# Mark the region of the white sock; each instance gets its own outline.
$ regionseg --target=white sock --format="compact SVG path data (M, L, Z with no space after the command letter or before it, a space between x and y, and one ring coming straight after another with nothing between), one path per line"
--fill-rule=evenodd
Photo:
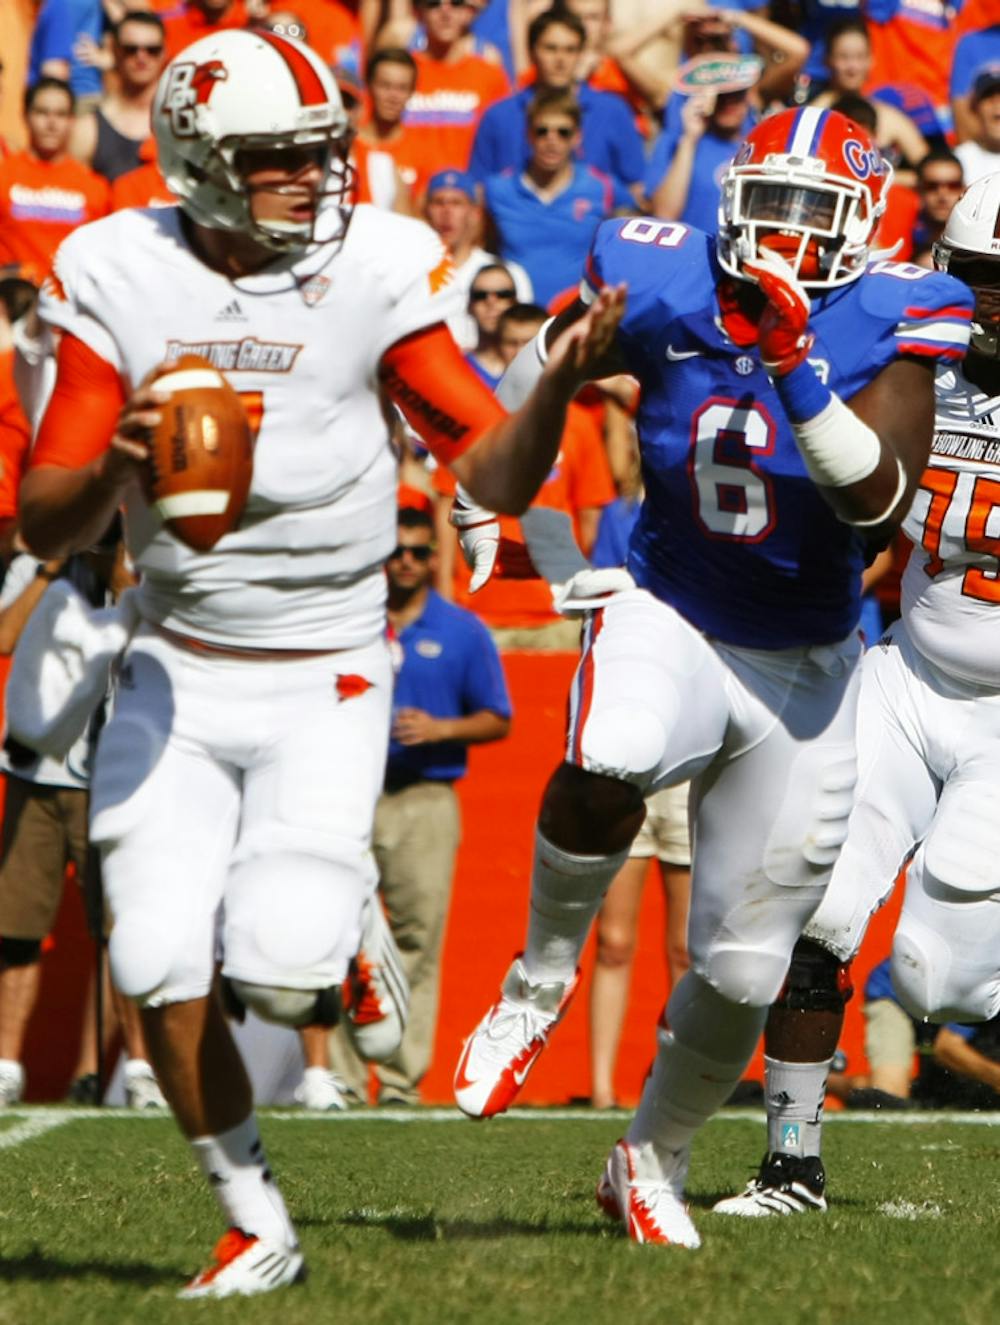
M668 1177L675 1182L686 1166L685 1151L698 1129L720 1108L734 1089L752 1055L767 1017L768 1009L735 1004L722 997L699 976L690 970L677 986L667 1008L671 1027L658 1031L659 1046L653 1067L646 1081L637 1113L625 1137L632 1144L650 1143Z
M283 1200L269 1170L259 1134L255 1117L252 1113L244 1122L222 1134L192 1139L191 1145L199 1165L211 1185L229 1226L238 1227L248 1234L282 1242L291 1247L297 1246L297 1239Z
M529 980L535 983L570 979L575 972L592 923L614 878L628 857L628 849L609 856L585 856L568 853L553 845L537 831L532 877L528 933L523 962Z
M768 1124L768 1148L770 1152L779 1151L800 1156L816 1156L820 1154L822 1121L826 1083L833 1057L818 1063L790 1063L765 1056L765 1083Z

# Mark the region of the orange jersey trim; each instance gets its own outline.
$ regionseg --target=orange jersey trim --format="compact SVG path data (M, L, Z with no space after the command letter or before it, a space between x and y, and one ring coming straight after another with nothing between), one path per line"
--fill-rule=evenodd
M442 323L437 323L402 339L390 347L382 357L379 372L380 384L440 463L449 464L466 451L493 425L506 417L506 411L464 360L450 333Z
M127 397L117 370L77 337L67 333L62 336L58 354L56 383L27 467L53 466L74 469L87 465L106 450L115 432L119 415Z

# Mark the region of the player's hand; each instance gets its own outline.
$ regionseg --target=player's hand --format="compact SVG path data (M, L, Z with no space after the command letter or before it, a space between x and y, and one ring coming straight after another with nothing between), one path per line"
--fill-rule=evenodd
M441 739L438 733L438 720L426 712L416 708L398 708L394 715L391 734L393 739L405 746L411 746L434 742Z
M583 315L563 332L550 348L543 377L558 380L572 393L592 378L611 375L620 369L618 364L609 362L616 332L625 311L627 287L623 284L603 288Z
M457 530L460 548L467 565L472 572L469 588L469 593L475 593L490 579L496 563L500 540L500 527L498 518L495 513L477 505L465 490L458 485L448 522Z
M683 135L696 144L704 135L708 127L710 117L715 107L717 97L714 92L705 90L694 93L687 98L681 112L682 127Z
M156 390L144 383L137 388L124 404L108 451L103 458L102 478L111 485L124 488L134 481L141 481L147 476L150 452L149 438L152 431L160 424L162 416L158 407L169 399L168 394Z
M815 338L808 328L811 307L808 294L796 278L790 265L776 253L769 253L765 256L743 262L743 272L757 283L767 300L759 322L758 345L763 366L772 377L784 377L804 362L813 346Z

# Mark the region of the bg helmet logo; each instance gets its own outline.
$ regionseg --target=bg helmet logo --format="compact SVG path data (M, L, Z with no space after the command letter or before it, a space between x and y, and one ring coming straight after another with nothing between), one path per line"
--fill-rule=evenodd
M164 111L170 117L172 132L178 137L192 137L196 135L195 110L197 106L208 104L217 83L227 80L229 75L222 61L212 60L201 64L185 63L172 65L164 99Z

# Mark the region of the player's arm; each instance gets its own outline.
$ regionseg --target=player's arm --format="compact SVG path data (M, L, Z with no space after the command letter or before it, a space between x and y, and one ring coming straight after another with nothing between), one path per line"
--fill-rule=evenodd
M783 406L808 474L839 518L846 523L875 532L879 540L892 533L904 515L928 457L933 434L934 415L933 358L898 358L882 369L875 379L846 403L821 380L807 360L815 339L807 326L811 310L809 297L785 262L771 255L744 264L744 271L757 282L768 301L760 318L758 343L762 363L771 378Z
M160 422L157 406L164 398L144 386L127 398L117 370L76 337L66 333L60 343L56 383L20 489L21 532L33 554L44 559L60 558L94 544L108 527L129 486L138 480L149 452L143 437Z
M516 412L509 415L465 363L447 330L437 325L398 341L383 355L379 373L383 388L438 458L447 464L464 488L486 508L516 516L525 511L547 476L558 453L568 404L581 385L595 375L595 369L605 359L624 309L625 287L606 287L583 315L558 336L530 391Z

